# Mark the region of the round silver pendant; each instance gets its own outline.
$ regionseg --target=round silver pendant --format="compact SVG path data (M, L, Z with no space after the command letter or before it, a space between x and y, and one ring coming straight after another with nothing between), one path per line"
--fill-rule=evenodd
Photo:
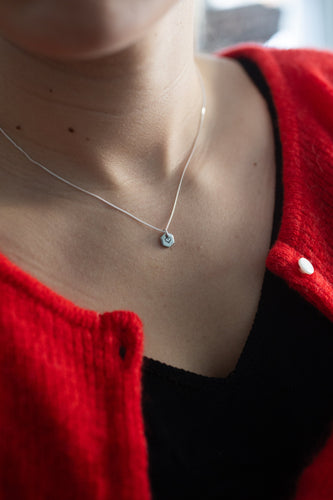
M174 236L170 233L165 232L160 238L160 239L162 246L169 248L170 247L173 245L174 245L175 241Z

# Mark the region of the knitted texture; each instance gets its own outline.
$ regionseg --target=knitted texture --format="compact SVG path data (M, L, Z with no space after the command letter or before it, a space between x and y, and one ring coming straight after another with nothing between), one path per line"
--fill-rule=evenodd
M141 403L141 375L144 336L142 321L133 311L120 311L99 313L81 308L55 292L0 254L0 500L77 500L151 500L148 472L148 457ZM220 57L247 57L257 64L268 82L277 111L282 145L284 201L282 222L278 238L267 258L267 267L333 321L333 113L333 53L311 49L268 49L256 44L242 44L219 52ZM297 500L324 500L333 498L333 437L331 437L313 463L308 466L300 479ZM315 271L311 276L301 273L298 266L300 256L312 261Z
M266 262L267 268L284 279L306 299L333 321L333 147L333 57L333 53L311 49L269 49L259 48L257 44L241 44L226 50L221 50L217 54L233 58L248 57L259 66L269 85L278 116L283 159L283 179L284 197L282 222L278 240L268 256ZM311 261L316 272L312 275L305 275L299 272L298 261L302 256Z
M278 239L268 255L266 262L267 268L285 280L289 286L297 291L333 322L333 112L333 52L314 49L265 49L255 44L240 44L229 49L217 51L217 55L235 58L240 57L247 57L259 66L269 85L278 116L283 159L283 180L284 196L282 221ZM296 500L331 500L333 496L333 433L326 445L310 466L306 468L300 480ZM314 267L314 274L307 275L300 272L297 261L302 257L310 260Z
M0 269L0 333L0 500L70 500L150 499L147 471L147 453L141 409L140 369L143 352L143 336L141 320L132 312L118 311L101 314L82 309L54 293L23 272L1 256Z

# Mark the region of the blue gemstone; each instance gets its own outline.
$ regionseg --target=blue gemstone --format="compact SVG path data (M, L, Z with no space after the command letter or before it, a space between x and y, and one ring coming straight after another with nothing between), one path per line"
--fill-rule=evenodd
M172 246L175 242L174 236L170 233L164 233L160 238L162 246L167 247L167 248Z

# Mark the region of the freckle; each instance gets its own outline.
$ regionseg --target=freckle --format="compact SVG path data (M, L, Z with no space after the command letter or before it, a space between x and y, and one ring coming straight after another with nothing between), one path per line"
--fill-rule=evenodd
M19 125L17 125L16 128L17 130L21 130L21 126Z
M90 138L88 137L85 138L86 141L90 141Z
M257 166L257 162L254 162L253 165L256 166Z
M75 132L73 128L71 127L69 127L68 130L69 132L74 133Z
M52 87L51 89L50 87L49 92L52 93L53 91Z

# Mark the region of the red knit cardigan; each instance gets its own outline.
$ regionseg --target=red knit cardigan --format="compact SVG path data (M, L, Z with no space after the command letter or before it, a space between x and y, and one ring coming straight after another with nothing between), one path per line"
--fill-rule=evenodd
M81 308L49 288L0 253L0 500L149 500L151 496L148 472L148 452L141 406L141 369L144 337L142 321L133 311L98 312ZM282 145L284 198L282 223L277 240L267 257L267 267L333 321L333 53L311 49L273 49L254 44L243 44L217 52L219 56L236 58L244 55L257 64L268 82L277 111ZM322 450L299 478L296 500L333 500L333 434ZM299 259L303 257L310 261L315 269L311 275L300 272ZM119 355L122 347L126 348L125 357Z

